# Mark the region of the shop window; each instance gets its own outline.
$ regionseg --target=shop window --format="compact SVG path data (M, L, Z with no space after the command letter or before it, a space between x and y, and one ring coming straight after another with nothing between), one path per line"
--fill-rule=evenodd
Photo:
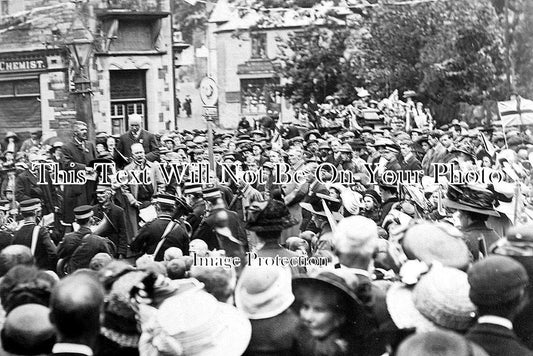
M33 79L16 80L8 81L0 81L0 97L13 97L36 96L40 96L40 89L39 78Z
M252 33L251 36L252 54L251 58L254 59L260 59L267 58L267 38L266 33Z
M254 114L266 114L269 110L274 111L279 111L281 102L281 94L279 90L279 80L272 78L263 78L259 79L241 79L241 112L244 114L256 115Z

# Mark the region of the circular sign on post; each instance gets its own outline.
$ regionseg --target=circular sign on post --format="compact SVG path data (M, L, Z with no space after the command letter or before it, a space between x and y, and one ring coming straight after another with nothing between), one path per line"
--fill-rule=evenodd
M218 89L215 80L209 77L204 77L200 84L200 96L202 103L206 106L215 106L217 102L218 98Z

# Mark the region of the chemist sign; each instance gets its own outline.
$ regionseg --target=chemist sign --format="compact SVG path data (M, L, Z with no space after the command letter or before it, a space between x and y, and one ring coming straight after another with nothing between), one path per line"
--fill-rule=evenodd
M22 57L23 58L0 58L0 73L22 72L29 71L37 71L47 69L47 64L45 56L41 58L37 57L26 58Z

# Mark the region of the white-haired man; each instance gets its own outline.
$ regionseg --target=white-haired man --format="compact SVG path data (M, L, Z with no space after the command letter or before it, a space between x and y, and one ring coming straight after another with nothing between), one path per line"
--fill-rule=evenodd
M346 268L353 272L361 282L357 292L359 298L372 310L375 320L380 328L386 327L386 324L392 320L387 310L385 292L373 283L374 255L379 251L380 241L378 234L378 228L375 222L367 218L360 216L351 216L341 220L336 227L333 240L335 252L340 264L340 268Z
M139 143L134 143L131 147L131 162L123 170L130 173L130 184L122 185L122 191L128 202L127 213L127 222L131 224L133 235L137 234L139 222L139 210L148 207L151 203L153 195L164 192L165 184L159 166L156 162L150 162L146 160L144 146ZM141 178L146 175L148 184L143 184L146 182Z
M128 158L132 156L132 150L131 148L133 144L138 143L142 145L145 153L156 152L159 146L156 137L151 133L143 129L142 120L142 116L137 114L133 114L128 116L129 122L130 130L124 134L120 136L117 145L117 150L123 157Z

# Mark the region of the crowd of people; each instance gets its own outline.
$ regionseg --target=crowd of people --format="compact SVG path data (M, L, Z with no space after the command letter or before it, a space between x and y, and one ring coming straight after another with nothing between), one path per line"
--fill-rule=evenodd
M214 133L213 157L209 157L208 132L196 130L156 134L143 130L141 116L130 115L128 132L116 137L100 132L90 141L86 123L75 122L70 141L43 143L37 131L22 143L15 133L7 133L2 150L0 196L0 261L1 347L6 354L25 355L367 355L533 355L533 303L528 302L533 270L533 212L530 200L533 147L529 131L489 126L472 128L458 120L436 128L426 111L425 120L405 109L402 114L386 106L372 107L366 91L360 91L360 99L348 121L339 116L334 97L325 107L308 105L309 125L280 124L274 115L253 123L244 117L235 132ZM209 182L198 182L189 167L172 176L172 168L210 162ZM147 176L128 180L105 179L101 163L112 163L113 171L131 178L141 171ZM388 118L381 126L368 126L367 106ZM262 179L252 182L237 174L224 178L226 168L258 174ZM274 171L282 164L288 176L303 178L277 183ZM81 185L64 177L78 177L81 171L88 179ZM268 261L261 265L245 265L250 256ZM339 172L349 172L350 181L343 180ZM279 264L280 259L298 263Z

